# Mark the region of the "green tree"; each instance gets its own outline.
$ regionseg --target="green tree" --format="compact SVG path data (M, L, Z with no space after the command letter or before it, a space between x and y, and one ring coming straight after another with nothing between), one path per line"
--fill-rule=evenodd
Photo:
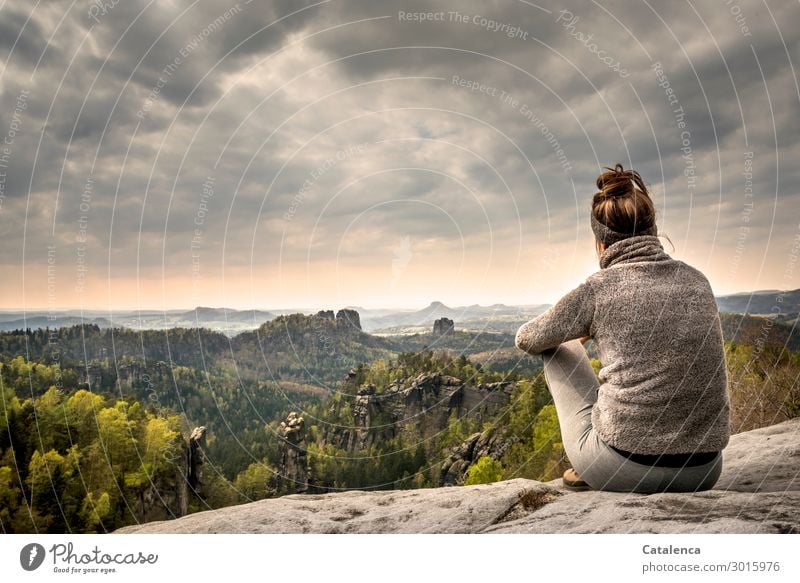
M81 510L81 517L85 526L85 532L91 533L97 531L97 526L111 514L112 509L111 498L107 492L103 492L96 496L93 492L88 492L84 499Z
M20 490L15 485L15 474L10 467L4 466L0 468L0 528L7 532L12 519L20 504Z
M234 486L244 501L253 501L263 499L268 495L267 484L274 472L266 462L251 463L246 470L238 474L234 482Z
M102 396L81 388L68 398L66 402L66 413L68 422L71 429L74 433L73 439L84 445L88 445L97 435L97 429L98 425L97 418L98 413L104 408L105 400Z
M35 450L29 465L27 481L30 493L30 504L39 514L39 519L36 524L36 530L55 533L66 532L66 513L62 507L61 498L62 492L66 489L68 480L72 474L72 468L57 451L52 449L43 454Z
M500 462L489 456L482 456L478 461L469 468L466 480L464 485L483 484L501 481L503 474L503 467Z
M125 469L131 467L131 461L136 458L134 430L136 422L128 420L127 411L128 403L119 400L115 406L102 409L98 414L97 418L99 437L104 449L108 463L118 475L124 474Z
M560 430L559 422L555 405L551 404L542 408L535 423L533 433L533 443L536 466L543 482L560 476L564 450Z
M34 405L36 429L40 440L39 449L44 451L52 449L59 450L65 449L68 445L67 421L64 410L62 393L57 387L51 386L44 394L35 400Z

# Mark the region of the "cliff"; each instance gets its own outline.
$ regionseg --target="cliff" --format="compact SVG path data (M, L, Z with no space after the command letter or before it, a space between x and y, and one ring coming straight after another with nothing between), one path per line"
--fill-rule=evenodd
M179 519L130 526L114 531L120 533L793 533L800 534L800 418L780 424L735 435L724 452L724 472L713 491L687 494L670 493L646 495L603 492L571 492L561 488L560 479L545 483L520 478L484 485L389 491L351 491L315 495L295 494L222 509L197 513Z
M480 383L476 384L438 373L421 373L415 377L393 382L383 392L378 393L374 385L366 384L359 388L353 402L352 430L344 427L325 428L325 441L350 452L369 447L373 443L390 438L405 425L413 424L424 438L430 438L445 429L450 415L454 414L459 418L470 416L482 421L494 418L508 402L515 385L509 382Z

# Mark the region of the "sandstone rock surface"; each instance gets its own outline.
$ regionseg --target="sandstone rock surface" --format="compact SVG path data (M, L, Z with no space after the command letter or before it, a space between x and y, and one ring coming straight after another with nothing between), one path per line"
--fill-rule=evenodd
M126 533L787 533L800 534L800 418L776 425L732 436L730 445L725 449L723 474L713 490L697 493L632 494L603 492L571 492L561 488L560 479L545 483L520 478L484 485L393 491L352 491L315 495L295 494L222 509L197 513L177 519L124 527L115 532Z

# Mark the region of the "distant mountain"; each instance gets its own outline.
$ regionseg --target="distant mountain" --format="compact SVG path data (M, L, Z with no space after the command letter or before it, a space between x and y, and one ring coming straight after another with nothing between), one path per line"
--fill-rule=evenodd
M258 310L237 310L226 308L196 307L198 308L173 316L178 325L187 325L191 323L203 325L208 324L218 324L247 325L254 328L276 317L276 314L268 311Z
M761 347L770 346L777 348L784 348L793 352L800 350L800 329L795 325L791 325L763 316L753 316L730 313L721 313L721 322L724 339L729 341Z
M28 328L59 328L77 325L96 325L101 328L124 327L136 330L150 329L157 330L179 327L190 328L205 327L231 335L247 330L253 330L266 321L274 319L277 314L261 310L238 310L227 308L198 307L192 310L144 311L117 311L112 313L96 311L86 311L83 315L77 310L55 311L51 313L39 311L33 312L8 312L0 314L0 331L9 331Z
M773 315L784 314L797 314L800 310L800 289L790 291L764 290L732 294L716 297L718 307L721 312Z
M62 310L53 312L41 311L0 311L0 332L28 328L56 328L92 324L104 328L121 326L135 330L161 330L178 327L188 328L203 327L220 332L230 337L246 331L252 331L277 317L295 314L314 315L318 310L300 309L241 310L200 306L191 310L126 310L110 312L99 310ZM476 332L512 333L523 323L545 311L551 304L508 305L499 303L484 306L477 304L451 307L439 301L434 301L420 310L391 308L364 308L356 305L344 308L358 311L363 332L385 336L424 334L431 331L435 320L444 317L452 319L457 330ZM800 289L788 291L762 290L715 296L720 312L768 316L781 322L792 323L800 310Z
M18 318L6 320L0 320L0 331L6 331L43 328L60 328L78 325L87 325L94 324L107 329L111 324L107 319L98 317L94 318L57 314L52 316L44 315L35 315L24 318Z
M510 318L521 323L546 310L547 304L528 306L510 306L502 304L495 304L487 306L482 306L478 304L456 307L450 307L438 301L433 301L426 307L420 310L409 312L397 312L378 317L361 314L361 320L364 330L371 332L379 331L386 332L390 330L424 325L432 327L434 320L444 317L452 319L458 328L461 322L470 321L477 321L480 328L480 321L496 321Z

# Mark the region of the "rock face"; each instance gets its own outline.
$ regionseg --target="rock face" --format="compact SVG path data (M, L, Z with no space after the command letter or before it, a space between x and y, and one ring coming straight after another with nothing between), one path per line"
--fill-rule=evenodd
M190 488L199 496L204 498L203 479L203 467L205 459L204 449L205 445L206 426L195 427L189 438L188 455L188 462L187 481Z
M302 493L308 490L309 485L310 469L307 464L305 426L303 417L294 412L290 412L285 421L281 421L278 431L280 461L275 473L271 476L267 485L268 489L280 494Z
M187 477L185 473L185 469L182 464L174 464L174 470L166 475L162 475L150 480L148 484L133 500L133 510L136 516L144 522L159 520L165 520L186 515L188 507L188 498Z
M448 334L452 334L454 331L454 324L453 320L445 317L443 317L434 321L433 332L434 336L439 336Z
M355 310L351 309L340 309L336 314L335 319L337 326L344 328L351 328L360 331L362 330L361 326L359 313Z
M486 456L499 460L514 441L508 439L503 431L477 432L471 435L461 444L455 448L442 465L440 476L440 484L446 486L463 484L470 466L478 461L481 457Z
M334 310L321 310L316 313L316 316L320 318L333 321L337 328L344 330L354 330L361 331L360 316L357 310L344 308L346 309L341 309L334 315Z
M340 427L328 428L325 435L325 441L350 452L367 447L378 440L389 439L407 423L414 423L423 437L430 437L446 428L450 414L455 414L459 418L466 415L482 420L492 418L507 404L514 387L511 382L501 382L472 385L465 383L454 377L437 373L422 373L415 377L393 383L378 395L373 385L365 385L359 388L353 402L353 428Z
M125 527L115 532L130 533L785 533L800 534L800 418L773 426L735 435L724 452L724 472L713 490L695 493L633 494L591 491L571 492L561 488L560 480L544 483L520 478L491 484L391 491L353 491L325 494L283 496L228 508L197 513L174 520Z

